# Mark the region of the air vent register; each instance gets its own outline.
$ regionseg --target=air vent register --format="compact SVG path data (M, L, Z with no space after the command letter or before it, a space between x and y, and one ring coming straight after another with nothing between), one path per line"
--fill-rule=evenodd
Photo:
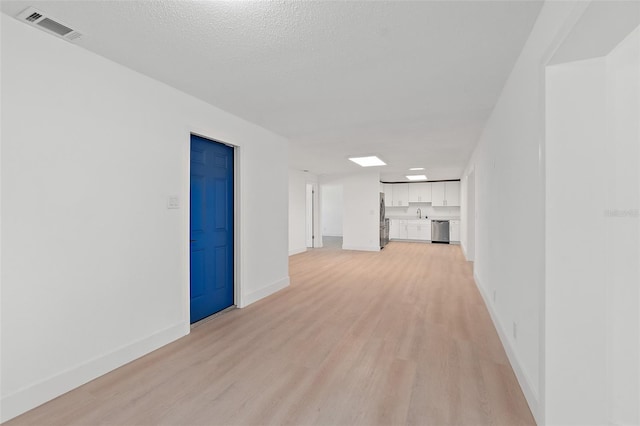
M82 37L81 33L62 23L58 20L46 15L45 13L32 7L29 7L16 16L17 19L44 30L50 33L69 41L75 41Z

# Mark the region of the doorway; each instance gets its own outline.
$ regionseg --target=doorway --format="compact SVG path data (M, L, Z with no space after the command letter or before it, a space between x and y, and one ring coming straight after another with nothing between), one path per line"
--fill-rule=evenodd
M190 217L190 322L194 323L234 304L234 148L191 134Z
M324 184L320 186L321 210L321 219L322 239L324 247L337 247L342 248L343 242L343 186L340 184Z
M306 200L305 204L306 214L306 229L305 233L306 247L311 248L316 247L315 240L315 221L316 223L315 214L315 184L306 183Z

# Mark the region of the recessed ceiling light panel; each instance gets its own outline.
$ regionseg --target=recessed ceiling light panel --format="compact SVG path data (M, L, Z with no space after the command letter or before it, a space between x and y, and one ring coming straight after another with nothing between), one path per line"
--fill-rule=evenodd
M424 167L413 167L415 168L411 168L408 170L412 171L416 171L425 170Z
M426 175L407 175L406 178L412 181L428 180L427 179Z
M353 157L347 158L350 160L363 167L382 166L386 165L386 163L381 160L376 156L369 156L365 157Z

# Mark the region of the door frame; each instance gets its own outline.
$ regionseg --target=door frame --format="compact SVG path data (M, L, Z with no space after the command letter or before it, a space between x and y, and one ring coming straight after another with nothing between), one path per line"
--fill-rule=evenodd
M183 215L184 221L183 244L186 262L185 269L185 282L183 294L183 316L186 334L189 334L192 325L190 321L190 288L191 284L190 277L190 229L191 211L190 206L191 202L190 195L191 173L191 136L197 136L233 148L233 173L234 177L233 200L234 231L233 270L234 275L233 284L233 306L243 307L242 299L241 250L241 190L242 186L240 169L242 150L239 146L231 144L210 136L206 133L188 129L186 141L183 147L185 154L183 162L185 166L185 181L182 189L185 196Z
M317 242L317 216L316 212L317 208L317 184L312 182L306 182L305 191L305 240L306 248L313 248L318 247Z

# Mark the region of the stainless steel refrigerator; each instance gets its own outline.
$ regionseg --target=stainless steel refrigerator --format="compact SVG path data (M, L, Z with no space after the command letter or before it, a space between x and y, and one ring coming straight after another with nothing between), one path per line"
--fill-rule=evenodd
M389 219L386 218L385 205L385 194L381 192L380 195L380 247L383 248L386 246L389 241Z

